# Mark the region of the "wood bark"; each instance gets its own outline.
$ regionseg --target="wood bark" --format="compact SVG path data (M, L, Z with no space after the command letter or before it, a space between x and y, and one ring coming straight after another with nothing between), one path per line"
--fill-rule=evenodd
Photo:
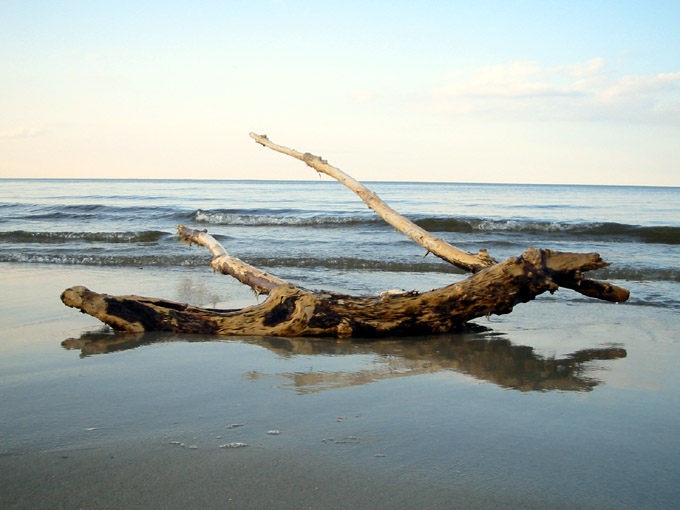
M384 293L378 296L353 296L323 291L309 291L280 279L228 255L226 249L205 231L199 231L180 225L178 231L181 241L206 247L213 255L211 266L222 273L231 275L257 292L270 295L261 305L238 310L220 310L197 307L156 298L99 294L79 285L66 290L60 296L63 302L97 318L119 331L138 333L145 331L168 331L225 335L304 336L323 336L368 338L443 333L457 330L474 318L509 313L516 304L526 302L545 292L554 292L562 286L592 297L615 302L626 301L629 291L605 282L584 279L581 273L609 265L595 253L565 253L542 249L529 248L520 256L497 263L482 249L475 255L462 251L435 237L397 213L364 186L318 157L273 144L266 137L250 134L257 142L300 159L317 170L336 178L358 194L367 205L396 228L437 256L473 273L467 280L427 292Z
M144 331L167 331L231 335L372 337L419 335L454 331L472 319L493 314L499 315L511 312L516 304L526 302L545 292L554 292L558 287L557 281L568 278L571 274L608 265L596 254L569 254L531 248L519 257L509 259L479 272L460 282L427 292L409 292L395 295L373 296L353 296L329 292L314 292L288 284L281 284L272 289L267 300L260 305L238 310L207 309L160 299L135 296L111 296L94 292L81 286L68 289L60 296L63 302L99 319L117 330L136 333Z

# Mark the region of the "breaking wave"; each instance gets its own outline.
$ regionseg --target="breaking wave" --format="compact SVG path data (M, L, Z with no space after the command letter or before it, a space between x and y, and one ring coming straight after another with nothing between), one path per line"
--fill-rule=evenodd
M8 210L2 221L13 220L29 220L33 221L40 220L44 221L59 220L76 220L99 219L109 217L122 219L131 218L149 218L180 219L185 220L191 218L191 212L182 211L172 207L160 206L116 206L96 204L91 204L48 206L33 204L3 204L3 208Z
M335 216L321 215L305 216L305 212L288 210L278 211L254 211L232 210L219 210L207 211L198 209L193 215L193 220L197 223L201 224L247 226L289 226L293 227L316 226L350 226L376 224L384 224L383 220L376 217L367 216L365 217L334 215Z
M187 256L130 255L110 254L84 254L80 253L62 254L48 253L44 254L34 253L0 253L0 262L73 265L131 267L206 267L207 263L205 257Z
M632 225L609 222L599 223L576 223L529 221L511 219L505 220L464 219L448 218L424 218L414 221L421 227L430 231L470 233L477 232L500 233L510 233L583 237L605 237L609 240L629 241L651 243L680 244L680 227L670 226L648 226Z
M412 220L419 226L431 232L518 234L564 238L587 238L600 239L604 238L608 241L653 243L662 244L680 244L680 226L649 226L633 225L610 222L576 223L549 221L530 221L518 219L504 219L494 220L474 218L432 217L416 218ZM197 224L245 226L328 227L382 226L389 228L383 220L373 215L360 216L356 215L321 215L305 216L303 211L285 210L199 210L193 213L192 218Z
M0 243L30 243L53 244L61 244L77 242L94 243L156 243L172 235L168 233L159 231L123 232L35 232L19 230L20 231L0 232Z

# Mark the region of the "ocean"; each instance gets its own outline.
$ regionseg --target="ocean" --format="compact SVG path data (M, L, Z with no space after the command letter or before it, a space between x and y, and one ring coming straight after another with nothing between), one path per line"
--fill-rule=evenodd
M194 268L206 266L208 254L179 245L175 233L178 223L209 231L233 256L307 288L330 288L353 293L372 293L396 286L424 290L456 280L462 272L433 256L424 257L424 251L369 210L354 193L332 180L301 182L277 181L159 181L3 180L0 192L0 262L78 266ZM392 207L422 227L463 250L475 252L484 247L498 260L521 254L529 246L576 252L597 252L613 265L598 272L596 277L632 287L630 305L680 307L680 188L642 187L418 183L375 183L367 185Z
M565 289L516 307L512 314L478 319L460 334L350 342L316 338L216 337L159 333L117 335L95 319L62 305L58 295L67 287L80 284L102 293L146 295L215 308L245 307L265 300L229 277L212 272L207 249L178 243L177 224L207 230L235 257L300 286L363 295L390 289L427 290L464 279L468 275L431 255L378 218L355 194L327 177L310 181L86 180L0 179L0 466L0 505L4 508L113 507L146 508L218 507L230 498L238 508L345 507L398 508L674 508L680 495L680 375L676 369L680 354L680 188L648 187L380 182L364 183L393 208L451 245L475 253L484 247L499 262L532 247L575 252L597 252L611 265L587 276L630 289L630 300L616 304L597 301Z

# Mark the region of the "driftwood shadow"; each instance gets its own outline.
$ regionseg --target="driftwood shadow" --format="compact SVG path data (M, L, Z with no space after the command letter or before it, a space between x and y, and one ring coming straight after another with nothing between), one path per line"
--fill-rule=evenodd
M331 389L362 385L388 379L449 371L460 373L510 389L521 391L591 391L602 382L595 376L602 367L594 361L622 359L627 355L625 349L616 346L581 350L559 358L542 357L531 347L514 344L504 336L481 326L473 325L458 333L415 338L394 338L362 342L324 338L303 338L248 336L231 337L152 332L134 334L105 332L84 334L77 338L64 340L61 345L68 350L80 350L81 357L117 352L163 342L240 342L260 346L285 357L295 356L362 355L374 356L374 360L370 367L352 371L311 371L271 374L261 373L244 367L244 376L252 378L275 377L283 380L281 386L305 394Z

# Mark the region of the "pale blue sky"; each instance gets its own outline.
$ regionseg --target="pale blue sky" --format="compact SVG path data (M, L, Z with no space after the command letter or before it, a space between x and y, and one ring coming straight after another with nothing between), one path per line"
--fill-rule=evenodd
M267 134L273 141L317 154L361 180L680 185L680 2L581 1L371 2L252 1L246 2L67 1L0 0L0 177L113 177L117 178L310 179L317 176L306 166L258 146L247 136L250 131Z

